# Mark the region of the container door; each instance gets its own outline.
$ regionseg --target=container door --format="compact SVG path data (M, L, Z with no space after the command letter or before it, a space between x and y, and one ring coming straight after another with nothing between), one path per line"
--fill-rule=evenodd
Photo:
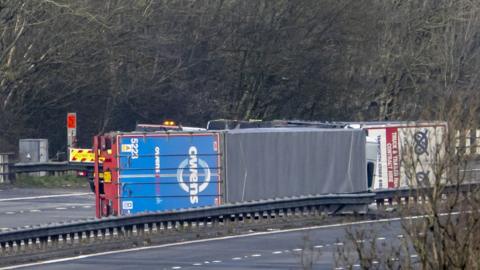
M125 215L138 213L215 205L220 204L220 160L218 134L197 134L159 134L142 136L138 135L126 135L119 137L119 180L121 213Z

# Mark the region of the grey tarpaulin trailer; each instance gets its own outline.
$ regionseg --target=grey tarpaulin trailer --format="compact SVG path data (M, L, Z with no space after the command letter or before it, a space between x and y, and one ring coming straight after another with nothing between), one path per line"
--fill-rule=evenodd
M305 195L351 193L364 192L368 191L366 165L366 135L362 130L356 129L320 128L253 128L226 130L222 131L224 154L225 198L226 202L233 202Z

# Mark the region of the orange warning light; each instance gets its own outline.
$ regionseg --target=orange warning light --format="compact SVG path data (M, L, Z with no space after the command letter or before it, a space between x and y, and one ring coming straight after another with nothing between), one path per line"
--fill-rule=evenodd
M163 125L168 126L174 126L177 124L173 121L171 120L167 120L163 122Z

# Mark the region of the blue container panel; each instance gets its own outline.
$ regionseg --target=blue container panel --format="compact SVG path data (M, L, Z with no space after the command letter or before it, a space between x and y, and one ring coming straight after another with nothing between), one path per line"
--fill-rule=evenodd
M149 136L135 135L124 135L119 137L119 170L120 206L122 215L149 212L213 205L218 204L220 195L218 140L216 134L192 135L182 135L172 134L168 136L154 135Z

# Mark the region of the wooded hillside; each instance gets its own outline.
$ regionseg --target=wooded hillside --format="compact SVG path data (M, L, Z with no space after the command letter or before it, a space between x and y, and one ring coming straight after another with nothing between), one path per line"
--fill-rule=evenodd
M363 1L347 0L257 1L227 0L182 1L124 0L0 0L0 151L13 151L22 137L49 138L52 152L65 151L65 119L67 111L78 112L80 145L89 146L93 134L114 130L131 130L137 122L158 124L168 117L186 125L204 126L209 119L222 118L247 119L298 119L327 121L340 120L446 119L453 106L463 113L478 113L478 85L480 72L480 2L468 0L375 0Z

